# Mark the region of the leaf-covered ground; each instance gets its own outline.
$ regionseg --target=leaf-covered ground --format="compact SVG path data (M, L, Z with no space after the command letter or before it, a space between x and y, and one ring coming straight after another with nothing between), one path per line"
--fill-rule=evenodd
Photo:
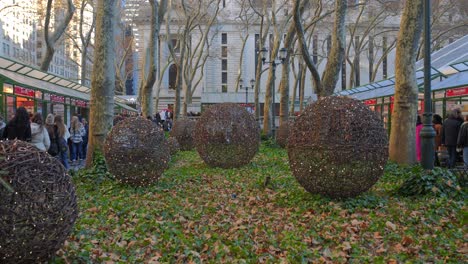
M80 215L72 235L59 252L53 263L273 263L309 263L313 262L354 263L448 262L453 263L467 262L468 244L466 207L462 199L424 197L408 198L396 195L392 192L401 180L387 173L371 191L357 198L344 201L334 201L307 193L296 181L289 171L286 151L262 146L261 151L249 165L239 169L221 169L211 168L204 164L195 151L181 152L174 157L171 167L158 182L147 188L134 188L121 185L110 179L91 176L82 173L74 177L79 199ZM271 176L271 183L264 188L265 176Z

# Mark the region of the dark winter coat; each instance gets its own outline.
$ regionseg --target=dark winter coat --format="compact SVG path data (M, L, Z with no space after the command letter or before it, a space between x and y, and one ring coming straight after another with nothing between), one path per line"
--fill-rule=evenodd
M31 128L30 124L24 125L18 125L10 121L6 126L4 129L2 137L4 139L12 140L16 139L24 141L30 141L32 136L31 135Z
M459 120L450 118L449 118L444 121L442 131L442 143L447 146L456 146L460 127L461 124Z
M464 122L461 126L460 129L457 142L457 146L464 147L468 147L468 122Z

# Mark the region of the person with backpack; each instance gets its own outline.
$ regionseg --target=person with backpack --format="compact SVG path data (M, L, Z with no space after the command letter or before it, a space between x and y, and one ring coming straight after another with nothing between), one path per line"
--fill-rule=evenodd
M69 137L70 139L70 134L64 123L63 118L62 116L58 115L57 114L54 118L54 123L57 128L59 152L58 158L67 170L69 169L68 156L68 148L67 141Z
M54 124L54 115L52 114L48 114L46 118L45 125L45 127L48 133L50 140L50 145L48 151L49 155L53 156L58 158L59 152L60 154L59 143L58 127Z
M71 138L70 136L71 142L71 159L72 165L76 165L76 162L79 161L80 157L82 156L81 152L82 148L83 136L85 136L86 132L81 122L79 122L78 116L73 116L71 121L70 132Z

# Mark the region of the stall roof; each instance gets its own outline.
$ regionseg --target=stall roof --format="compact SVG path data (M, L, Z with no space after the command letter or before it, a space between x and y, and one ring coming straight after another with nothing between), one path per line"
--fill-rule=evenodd
M29 78L25 75L17 73L19 72L10 71L0 68L0 74L6 76L6 77L28 86L34 87L45 90L55 93L66 95L85 100L89 101L89 94L81 92L56 84L45 81L39 79Z
M373 83L351 89L342 91L334 94L336 95L349 96L361 100L365 100L369 99L382 97L389 96L393 95L395 90L395 77L391 77L391 78L383 80ZM419 87L423 85L424 81L424 74L422 70L416 71L417 84ZM431 74L431 79L435 79L439 77L444 76L440 72L433 68L432 67Z
M90 99L90 88L80 84L52 74L44 72L27 65L5 58L0 56L0 74L25 85L64 95L66 95L89 101ZM136 112L137 110L125 104L125 100L116 96L115 98L115 104L127 110Z
M439 77L445 77L448 75L458 74L464 71L468 70L468 35L467 35L431 54L431 79L433 80ZM372 83L366 85L335 93L335 95L339 95L350 96L362 100L381 97L390 96L394 94L395 84L395 76L388 79ZM416 63L416 77L418 86L421 87L424 82L424 72L423 67L425 61L421 60ZM438 88L440 83L432 84L432 90L434 90L436 84Z
M466 70L458 73L451 76L432 86L432 91L442 90L446 89L464 87L468 87L468 69Z
M71 81L56 75L38 70L28 65L5 58L0 56L0 69L14 73L19 73L38 80L45 81L75 90L81 92L88 93L90 92L90 88L82 85L76 82Z

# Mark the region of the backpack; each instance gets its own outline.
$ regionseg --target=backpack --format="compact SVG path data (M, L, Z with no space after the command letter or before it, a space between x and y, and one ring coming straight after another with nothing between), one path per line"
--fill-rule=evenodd
M56 127L54 127L54 135L53 139L52 136L50 142L51 140L50 146L48 150L48 153L52 156L57 156L60 152L58 138L58 132Z

